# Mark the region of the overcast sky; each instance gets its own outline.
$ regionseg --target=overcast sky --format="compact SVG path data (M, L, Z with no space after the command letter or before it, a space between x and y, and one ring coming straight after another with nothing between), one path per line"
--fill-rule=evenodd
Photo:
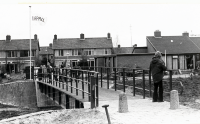
M32 23L31 28L31 38L33 38L34 34L37 34L40 42L40 46L47 46L53 42L54 33L59 38L79 38L81 33L84 33L86 38L89 37L106 37L108 32L110 32L113 40L113 45L116 46L118 42L121 46L126 47L136 44L139 46L146 46L146 36L153 36L155 30L160 30L162 36L181 35L185 31L195 34L200 34L200 19L199 15L200 9L200 4L196 0L188 2L185 0L175 2L170 0L161 2L160 3L155 0L151 2L143 0L139 1L119 0L114 2L111 0L106 2L105 0L97 2L83 0L83 1L76 0L60 1L62 0L56 2L52 0L50 1L29 1L29 3L24 3L23 1L0 3L0 40L4 40L7 35L11 35L11 39L30 39L30 26L29 21L30 11L29 7L31 4L31 14L38 14L47 18L46 25L41 25Z

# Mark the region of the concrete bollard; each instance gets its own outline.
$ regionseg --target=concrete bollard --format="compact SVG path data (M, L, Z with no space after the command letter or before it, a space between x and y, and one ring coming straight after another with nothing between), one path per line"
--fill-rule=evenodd
M172 90L170 93L170 109L174 110L179 108L179 100L178 91L176 90Z
M128 112L128 109L127 98L126 94L123 92L119 94L119 113L124 113Z

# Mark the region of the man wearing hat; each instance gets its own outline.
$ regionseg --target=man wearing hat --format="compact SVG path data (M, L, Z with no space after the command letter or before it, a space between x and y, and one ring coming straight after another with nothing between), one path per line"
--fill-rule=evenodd
M150 64L150 71L152 75L154 84L153 102L163 102L163 85L162 80L164 75L164 71L166 71L166 69L167 69L163 60L162 59L162 55L160 51L156 51L155 55L152 59L151 63ZM159 94L157 93L158 89L159 87Z

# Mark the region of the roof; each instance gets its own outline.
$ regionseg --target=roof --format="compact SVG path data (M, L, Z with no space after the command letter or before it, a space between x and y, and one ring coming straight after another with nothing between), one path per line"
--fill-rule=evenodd
M111 48L113 47L112 43L112 39L107 39L107 37L102 37L100 38L85 38L85 40L81 40L78 38L72 38L58 39L53 41L53 49L72 49L87 48Z
M30 39L12 39L11 41L1 40L0 41L0 50L30 50ZM31 49L34 50L38 49L39 45L39 41L37 40L35 40L31 39Z
M133 53L147 53L147 47L134 47L134 49Z
M117 47L115 48L113 48L113 54L117 54L128 53L132 53L134 48L132 47L119 47L121 48Z
M190 38L200 49L200 37L190 37Z
M166 53L169 54L175 54L192 53L199 53L200 51L200 50L188 36L163 36L160 38L156 38L153 36L147 36L147 41L151 43L150 44L158 51L162 51L160 52L164 53L166 49Z
M43 55L49 54L53 54L53 51L51 47L47 46L45 47L40 47L39 55L40 54L45 54Z

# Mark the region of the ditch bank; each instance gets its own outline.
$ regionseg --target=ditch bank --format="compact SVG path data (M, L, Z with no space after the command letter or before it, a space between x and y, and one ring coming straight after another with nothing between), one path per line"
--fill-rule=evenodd
M11 83L0 84L0 102L1 104L10 105L16 106L24 108L25 107L32 108L36 108L37 106L36 92L35 87L35 83L34 81L26 80L21 80L23 81L9 82Z

